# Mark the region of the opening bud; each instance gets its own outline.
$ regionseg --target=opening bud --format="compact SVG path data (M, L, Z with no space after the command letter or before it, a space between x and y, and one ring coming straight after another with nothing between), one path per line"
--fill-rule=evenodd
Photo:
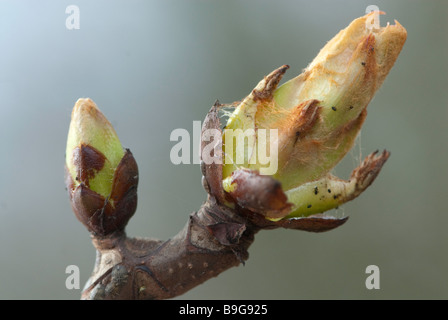
M301 74L277 88L280 81L289 66L285 65L275 70L261 81L249 95L238 104L226 123L222 141L224 164L219 170L215 168L214 172L221 172L223 195L211 188L218 201L234 204L265 216L269 220L293 219L319 215L360 195L374 180L389 156L389 152L375 152L368 156L352 174L348 182L333 176L330 172L342 159L353 146L367 115L367 106L394 64L406 40L407 32L399 23L373 29L368 26L372 15L377 13L373 12L351 22L349 26L341 31L323 47L317 56ZM263 164L254 157L259 142L257 131L275 129L278 133L267 140L265 150L275 150L277 171L263 178ZM227 148L226 130L246 132L246 137L235 137L244 142L245 154L238 154L238 148ZM215 180L207 176L209 183ZM236 161L243 156L245 161ZM248 137L247 131L253 135Z

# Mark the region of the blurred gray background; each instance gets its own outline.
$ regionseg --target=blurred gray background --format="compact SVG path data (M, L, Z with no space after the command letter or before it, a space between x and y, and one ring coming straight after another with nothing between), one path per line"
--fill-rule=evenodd
M201 186L199 165L172 165L168 154L174 143L169 140L172 129L185 128L192 133L193 120L202 120L214 101L232 102L246 96L263 76L285 63L291 66L284 79L289 79L300 73L330 38L356 18L363 15L367 6L374 4L387 13L381 20L382 26L397 19L408 31L408 40L397 62L371 104L359 143L335 171L345 178L360 159L376 149L389 149L392 155L377 180L362 196L340 209L341 214L350 215L349 221L338 229L322 234L288 230L265 231L258 234L246 265L231 269L177 299L448 299L448 212L447 207L448 105L448 6L446 1L315 1L269 0L211 1L199 0L177 1L2 1L0 7L0 299L79 299L81 290L66 290L67 265L79 265L82 287L92 271L95 255L88 233L71 211L63 179L65 145L72 106L79 97L91 97L116 128L122 143L134 153L140 169L139 206L127 229L129 235L167 239L183 228L189 213L199 208L206 196ZM67 30L65 8L73 4L80 8L80 30ZM377 265L380 269L380 290L366 290L367 265Z

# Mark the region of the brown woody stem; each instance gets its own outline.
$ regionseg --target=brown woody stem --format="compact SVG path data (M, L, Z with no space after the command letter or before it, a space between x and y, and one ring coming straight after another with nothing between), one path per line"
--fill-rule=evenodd
M184 293L196 286L230 268L238 265L248 259L247 249L254 240L254 235L260 228L246 220L243 215L236 214L234 210L219 205L210 197L197 212L191 214L185 227L174 237L166 241L148 239L128 238L123 230L104 237L93 237L93 243L97 250L97 257L93 273L82 294L82 299L166 299L175 297Z

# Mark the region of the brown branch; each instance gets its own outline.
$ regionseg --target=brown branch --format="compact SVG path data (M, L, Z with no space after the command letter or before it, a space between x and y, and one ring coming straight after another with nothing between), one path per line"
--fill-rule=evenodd
M213 197L209 197L207 201L201 206L200 210L190 215L187 223L181 231L171 239L164 241L150 239L128 238L124 231L119 231L103 237L92 236L93 243L97 250L97 257L94 270L82 294L82 299L166 299L178 296L211 278L216 276L228 269L238 265L248 259L248 249L254 240L254 236L260 229L270 229L281 227L307 230L316 232L330 230L344 223L348 219L328 219L310 218L282 224L270 222L263 217L246 211L240 208L233 210L217 204Z
M260 229L253 224L245 222L243 218L227 208L217 205L214 199L210 198L207 202L202 205L199 211L191 214L185 227L174 237L166 241L130 238L122 231L103 237L93 237L93 243L97 250L97 257L94 271L82 295L82 299L166 299L181 295L196 286L230 268L244 262L248 257L247 249L254 240L254 234Z

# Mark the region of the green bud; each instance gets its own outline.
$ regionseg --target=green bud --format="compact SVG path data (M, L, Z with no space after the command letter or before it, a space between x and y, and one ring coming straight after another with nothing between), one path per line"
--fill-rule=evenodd
M138 168L130 150L124 150L113 127L91 99L79 99L74 106L67 140L66 159L66 183L73 210L80 221L87 227L89 231L100 235L104 235L123 228L135 211L137 200Z
M74 106L68 135L66 153L66 165L76 186L82 182L92 190L106 198L111 192L112 188L112 182L115 170L124 155L124 150L114 129L110 123L97 107L95 103L90 99L79 99Z

